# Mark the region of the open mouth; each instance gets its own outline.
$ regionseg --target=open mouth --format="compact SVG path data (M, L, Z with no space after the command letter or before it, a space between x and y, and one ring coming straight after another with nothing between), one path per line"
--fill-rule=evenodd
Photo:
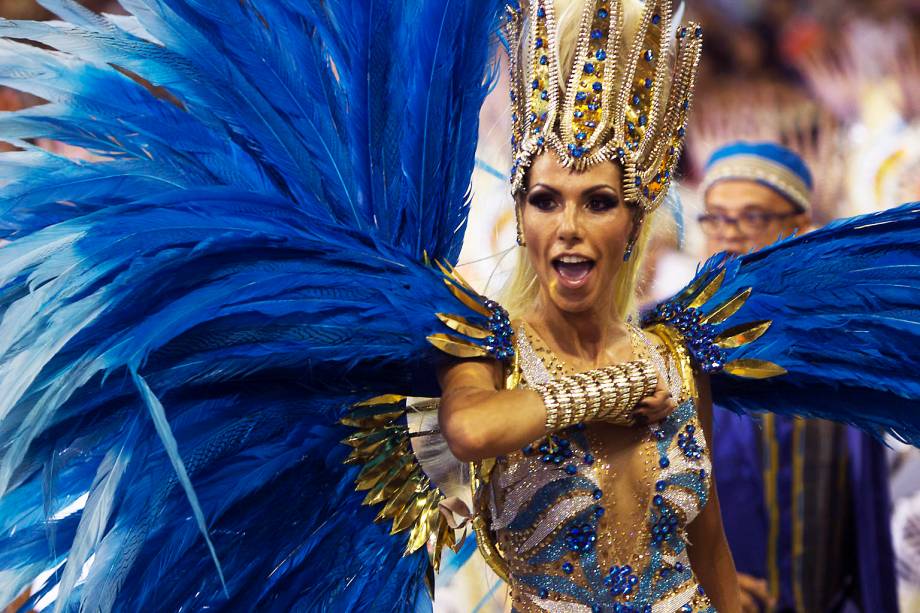
M571 288L577 288L584 284L591 272L595 266L594 260L582 256L566 255L553 260L552 264L558 275L561 283L565 286Z

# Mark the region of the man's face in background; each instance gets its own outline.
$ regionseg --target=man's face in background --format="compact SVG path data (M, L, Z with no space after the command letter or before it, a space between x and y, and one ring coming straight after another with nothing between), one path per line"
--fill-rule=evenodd
M727 251L734 254L742 254L768 246L779 238L788 236L800 229L805 230L808 225L808 216L791 202L774 190L751 180L722 180L711 187L705 195L705 211L699 220L706 239L707 257L722 251Z

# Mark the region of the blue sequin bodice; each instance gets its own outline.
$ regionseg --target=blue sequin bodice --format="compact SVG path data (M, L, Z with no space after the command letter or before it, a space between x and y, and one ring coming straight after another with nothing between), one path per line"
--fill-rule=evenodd
M620 428L599 422L567 429L498 460L490 478L491 527L510 570L513 603L516 611L558 611L568 613L591 613L595 611L664 613L713 610L690 566L684 529L706 504L709 490L709 457L692 398L686 397L668 420L653 428ZM523 333L518 340L524 380L533 384L562 373L552 373Z

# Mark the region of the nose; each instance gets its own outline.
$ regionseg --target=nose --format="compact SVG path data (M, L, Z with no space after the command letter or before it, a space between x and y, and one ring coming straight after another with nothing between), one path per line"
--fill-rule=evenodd
M582 237L582 221L579 207L574 203L568 203L563 208L562 214L558 228L557 233L559 240L566 243L578 242Z

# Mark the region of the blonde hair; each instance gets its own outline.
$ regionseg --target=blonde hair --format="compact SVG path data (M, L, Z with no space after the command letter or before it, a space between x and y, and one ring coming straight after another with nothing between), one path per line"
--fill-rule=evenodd
M637 307L637 288L643 265L644 256L654 225L654 213L646 218L635 244L631 258L623 264L617 272L610 287L609 302L613 308L610 316L624 320L634 315ZM509 312L512 318L520 318L535 307L539 299L540 291L538 280L525 248L519 247L516 251L516 260L513 272L499 294L499 301ZM586 3L593 4L593 0L554 0L557 29L557 42L560 64L560 87L564 88L569 79L575 57L582 14ZM624 42L630 46L639 27L644 4L639 0L622 0ZM523 205L520 200L515 203L516 208ZM524 49L517 49L518 54L522 53ZM620 70L625 70L626 66L620 66Z

